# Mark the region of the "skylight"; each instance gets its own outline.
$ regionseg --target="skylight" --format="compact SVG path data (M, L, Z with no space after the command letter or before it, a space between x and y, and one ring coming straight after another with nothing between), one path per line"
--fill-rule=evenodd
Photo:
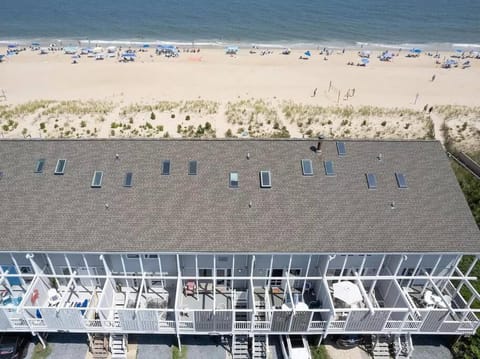
M126 187L132 187L133 179L133 173L131 172L127 172L125 175L124 183L123 186Z
M312 176L313 174L313 170L312 161L309 159L302 159L301 162L303 176Z
M170 160L164 160L162 163L162 175L170 175L170 171L171 167Z
M237 172L230 172L229 177L229 187L232 188L238 188L239 186L239 177Z
M45 159L38 159L35 166L35 173L43 173L43 171L45 163Z
M59 159L57 162L54 174L57 175L62 175L65 173L66 161L68 160L64 159Z
M377 182L376 175L372 173L367 173L366 175L368 188L371 189L376 189L377 187Z
M93 188L101 188L102 184L103 175L103 171L95 171L93 175L91 186Z
M324 161L325 172L327 176L334 176L336 175L334 170L333 161Z
M271 188L271 175L270 171L260 171L260 187L263 188Z
M405 174L401 173L395 173L396 178L397 182L398 188L408 188L408 186L406 180Z
M337 150L339 156L345 156L346 154L346 150L345 143L343 142L336 142Z
M188 175L197 175L197 161L195 160L191 160L190 162L189 160Z

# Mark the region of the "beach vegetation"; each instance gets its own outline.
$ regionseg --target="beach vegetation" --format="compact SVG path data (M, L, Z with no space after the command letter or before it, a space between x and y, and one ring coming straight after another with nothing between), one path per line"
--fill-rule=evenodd
M170 136L168 131L164 133L163 138L169 138Z
M43 130L47 127L46 126L45 122L41 122L39 125L40 129Z
M82 120L80 123L80 127L83 128L85 128L87 125L86 121Z
M225 133L225 137L228 138L232 138L233 136L232 130L229 128Z
M190 121L190 115L186 115L185 120L186 121Z
M331 357L329 356L325 346L323 345L319 345L321 346L310 347L310 351L311 353L312 359L331 359Z
M385 127L387 123L387 121L382 121L381 124L381 126Z
M110 134L113 138L115 135L115 131L113 128L110 133Z

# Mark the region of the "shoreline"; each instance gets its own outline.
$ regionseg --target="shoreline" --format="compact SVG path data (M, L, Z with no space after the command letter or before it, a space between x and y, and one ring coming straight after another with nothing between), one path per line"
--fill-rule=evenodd
M147 43L152 49L157 45L164 44L168 44L180 47L195 47L203 49L222 49L229 46L237 46L241 49L249 49L255 46L264 49L278 49L289 48L299 50L317 50L325 48L336 50L343 49L350 51L367 50L375 51L388 50L409 50L413 48L420 48L425 51L454 51L457 49L461 49L465 51L480 51L480 43L444 42L414 43L416 42L400 42L394 43L386 41L385 42L371 41L347 41L337 40L312 42L299 40L236 40L206 39L186 40L164 39L166 40L152 39L103 39L69 38L60 39L56 38L37 38L25 39L12 37L10 38L0 39L0 48L11 44L15 44L19 46L28 48L33 43L38 43L42 46L47 47L53 43L60 47L76 46L85 47L93 47L97 44L101 46L116 46L140 48Z

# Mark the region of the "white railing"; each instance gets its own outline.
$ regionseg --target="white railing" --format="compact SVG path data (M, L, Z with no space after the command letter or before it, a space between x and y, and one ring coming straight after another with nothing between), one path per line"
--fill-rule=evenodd
M391 320L387 321L384 328L387 329L400 329L402 326L403 321L400 321Z
M43 319L27 319L28 324L30 328L37 329L46 329L47 327Z
M327 322L325 321L311 321L309 327L309 331L314 330L325 330Z
M24 328L28 328L28 324L26 320L22 318L9 318L11 324L13 328L24 329Z
M159 321L158 324L159 330L166 329L174 329L175 327L175 321Z
M194 323L191 321L179 321L179 329L187 330L189 331L193 331L194 329Z
M403 326L402 330L408 331L415 330L419 330L420 326L421 328L422 322L420 321L406 321Z
M86 319L84 322L85 326L88 328L101 328L103 327L102 322L101 320L94 320Z
M254 329L263 330L270 330L271 325L270 321L256 321L254 324Z
M331 331L338 330L343 330L345 328L346 322L347 321L331 321L329 325L329 330L333 330Z
M235 322L235 329L244 330L249 330L251 326L251 322L249 321L241 321L239 322Z

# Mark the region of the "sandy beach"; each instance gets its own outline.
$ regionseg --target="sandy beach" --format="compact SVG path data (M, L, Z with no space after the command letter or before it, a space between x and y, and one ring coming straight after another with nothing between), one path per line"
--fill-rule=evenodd
M213 129L210 135L223 138L229 129L232 135L255 136L274 134L285 135L284 126L290 137L310 136L322 131L331 136L426 138L431 137L431 122L438 122L434 133L438 133L444 120L450 123L452 138L460 134L459 141L473 148L480 143L479 99L480 87L480 59L470 59L471 67L463 70L461 65L465 60L459 59L459 68L442 69L433 57L423 54L416 58L406 57L408 51L396 52L391 62L379 62L380 51L372 51L368 66L348 66L349 62L360 63L357 51L334 51L327 57L314 50L309 60L299 60L304 50L295 50L289 55L282 55L278 49L267 55L251 54L248 49L241 49L236 56L227 56L222 49L203 49L198 53L180 52L178 59L156 56L153 49L138 53L136 61L131 63L121 63L114 57L100 61L82 56L75 65L70 56L58 51L43 55L28 49L0 63L0 94L3 89L6 95L0 106L21 116L0 115L4 137L27 136L58 136L75 137L93 135L97 137L132 136L168 137L196 135L199 126L209 122ZM34 109L18 113L18 106L38 100L58 102L75 100L81 103L90 101L90 107L106 105L101 112L85 109L81 116L67 109L49 111ZM454 53L443 52L438 60L442 61ZM8 120L16 122L7 128ZM69 126L75 129L66 135ZM206 106L212 108L208 111L201 108ZM431 106L434 110L428 115ZM151 120L151 111L155 118Z

